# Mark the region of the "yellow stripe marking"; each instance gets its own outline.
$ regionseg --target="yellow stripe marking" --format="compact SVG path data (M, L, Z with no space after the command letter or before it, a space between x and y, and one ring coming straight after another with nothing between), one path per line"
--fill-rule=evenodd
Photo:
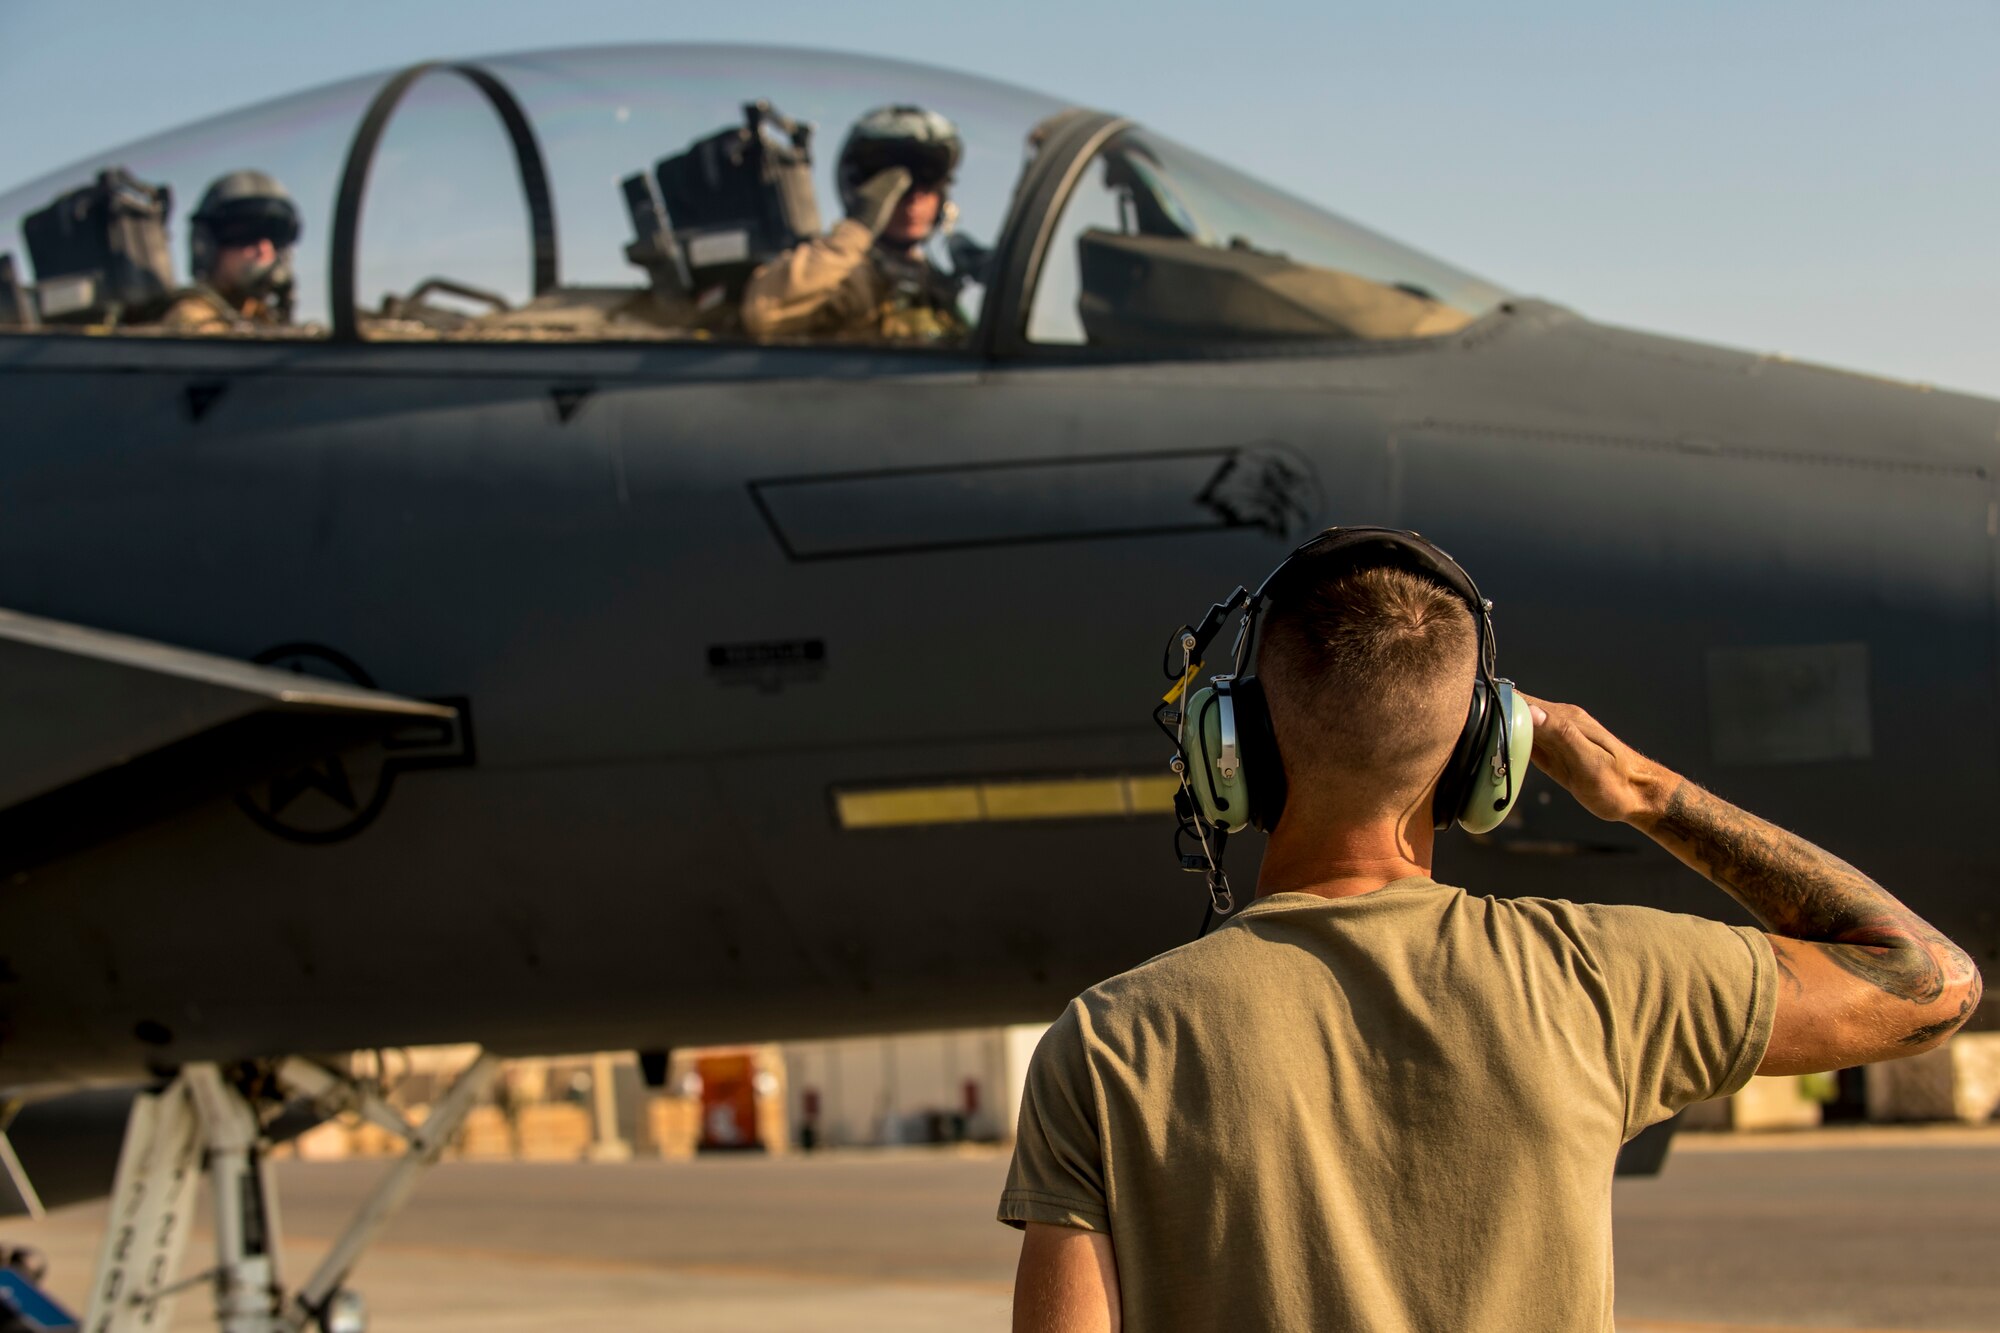
M838 821L845 830L1098 817L1117 817L1170 813L1179 783L1172 775L1101 774L1053 779L1001 779L865 789L835 789L834 800Z

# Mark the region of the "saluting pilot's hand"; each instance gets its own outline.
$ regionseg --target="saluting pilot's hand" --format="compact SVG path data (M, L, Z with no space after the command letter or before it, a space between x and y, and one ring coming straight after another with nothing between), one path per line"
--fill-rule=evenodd
M1577 799L1590 813L1610 822L1637 822L1651 815L1678 782L1678 777L1622 742L1581 707L1537 699L1523 692L1535 724L1532 758L1535 765Z
M878 172L857 188L848 217L866 227L871 236L879 237L889 224L897 206L913 184L912 172L903 167L891 167Z

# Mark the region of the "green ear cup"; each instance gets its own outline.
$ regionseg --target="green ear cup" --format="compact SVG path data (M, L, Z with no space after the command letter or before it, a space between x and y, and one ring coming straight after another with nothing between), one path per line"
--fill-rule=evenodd
M1187 751L1189 785L1204 821L1233 834L1249 826L1250 790L1243 765L1242 738L1234 725L1228 698L1210 684L1194 691L1186 706L1189 745ZM1496 681L1498 698L1480 745L1481 759L1456 820L1460 826L1473 834L1488 833L1505 821L1530 772L1534 728L1528 705L1509 680ZM1499 762L1503 743L1509 759L1506 766ZM1509 722L1504 731L1498 722L1503 715Z
M1490 711L1487 734L1481 741L1482 758L1456 822L1469 833L1480 834L1490 832L1504 821L1520 794L1530 770L1534 727L1528 705L1509 680L1497 680L1498 704ZM1507 747L1507 764L1500 762L1502 744ZM1503 730L1498 721L1504 716L1509 725ZM1507 770L1511 768L1512 779L1510 796Z
M1250 809L1249 789L1242 763L1241 737L1234 734L1236 728L1223 726L1229 705L1213 686L1203 686L1190 697L1186 707L1191 744L1187 747L1190 787L1204 820L1233 834L1248 826Z

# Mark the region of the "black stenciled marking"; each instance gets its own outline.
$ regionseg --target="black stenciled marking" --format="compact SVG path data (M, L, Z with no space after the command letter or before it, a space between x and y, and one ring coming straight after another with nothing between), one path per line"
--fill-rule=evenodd
M825 643L820 638L761 642L709 645L707 657L709 668L718 670L818 663L825 660Z
M765 694L776 693L789 684L818 680L825 668L827 652L825 640L815 638L708 645L706 655L708 674L722 685L750 684Z

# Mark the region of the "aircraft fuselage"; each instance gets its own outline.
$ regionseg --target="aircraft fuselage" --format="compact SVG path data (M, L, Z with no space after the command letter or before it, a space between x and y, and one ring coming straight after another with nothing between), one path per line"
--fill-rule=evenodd
M1995 605L1997 404L1604 327L1524 301L1445 339L1265 358L1020 365L918 351L686 346L357 346L0 336L0 607L226 655L359 670L385 691L464 702L469 735L399 772L366 754L195 810L0 881L0 1081L21 1082L198 1059L457 1039L508 1051L648 1046L1047 1018L1077 989L1192 935L1205 895L1169 856L1170 818L1148 813L842 827L839 793L1159 775L1167 749L1148 721L1167 633L1329 522L1408 525L1450 549L1495 600L1501 671L1537 694L1583 704L1635 745L1866 869L1991 964L2000 960L2000 854L1980 831L2000 792ZM1481 842L1446 834L1438 875L1475 891L1626 901L1728 915L1726 899L1625 830L1596 823L1537 776L1509 826ZM1257 853L1246 836L1231 857L1245 893Z

